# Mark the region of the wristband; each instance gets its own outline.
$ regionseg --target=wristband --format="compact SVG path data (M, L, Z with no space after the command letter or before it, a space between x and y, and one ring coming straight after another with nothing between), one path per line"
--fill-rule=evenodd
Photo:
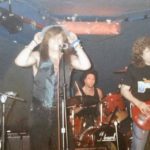
M79 41L81 40L77 39L72 43L71 42L71 47L74 48L81 42Z

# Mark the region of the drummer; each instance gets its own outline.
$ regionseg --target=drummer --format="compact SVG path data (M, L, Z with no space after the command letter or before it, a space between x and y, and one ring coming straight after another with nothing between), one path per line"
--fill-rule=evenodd
M91 126L93 126L95 122L95 120L100 114L100 104L102 97L103 99L103 94L102 89L96 87L97 79L97 72L94 70L88 70L84 72L82 78L81 77L82 87L77 89L79 90L76 92L76 96L82 96L83 98L83 105L81 107L77 107L75 110L76 115L84 117L84 118L86 121L86 127Z

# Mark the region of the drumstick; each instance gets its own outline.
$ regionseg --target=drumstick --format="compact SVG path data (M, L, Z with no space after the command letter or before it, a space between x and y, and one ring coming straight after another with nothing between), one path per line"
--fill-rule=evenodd
M75 85L77 89L77 91L80 93L78 94L82 96L82 94L77 82L75 80Z

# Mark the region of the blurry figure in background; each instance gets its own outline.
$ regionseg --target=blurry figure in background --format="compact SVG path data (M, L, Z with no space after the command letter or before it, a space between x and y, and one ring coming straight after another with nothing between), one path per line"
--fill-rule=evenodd
M77 91L76 96L80 96L83 97L83 107L77 107L75 110L75 114L80 117L82 116L83 117L85 121L84 128L86 128L90 126L94 126L97 122L98 116L100 116L100 103L102 102L103 94L102 89L96 87L97 79L97 72L94 70L88 70L83 73L82 82L82 88L81 88Z
M73 69L85 70L90 69L91 65L89 60L81 45L79 40L75 34L66 30L60 26L52 26L44 28L42 32L36 33L33 40L19 53L15 60L16 65L23 67L33 67L33 79L34 77L33 85L33 96L31 116L32 121L30 134L31 136L31 150L58 150L57 146L58 142L56 137L57 135L57 109L56 111L57 102L63 89L62 90L63 84L63 74L62 58L63 56L65 59L66 84L70 86L70 76ZM69 88L67 85L67 92L68 94ZM38 45L39 45L39 49L36 49Z
M143 122L142 124L144 125L144 121L147 121L146 117L150 118L150 105L145 103L146 102L150 99L150 37L143 37L138 39L137 39L133 45L132 51L133 55L132 60L132 64L129 65L123 81L122 80L121 91L122 95L128 100L129 100L132 105L139 110L140 114L137 114L137 119ZM133 137L131 147L132 150L144 150L145 144L146 143L149 131L144 129L146 127L142 127L137 124L133 118L133 124L132 135ZM148 122L149 126L149 130L150 129L150 124ZM143 119L141 120L140 115ZM134 117L132 113L132 118Z

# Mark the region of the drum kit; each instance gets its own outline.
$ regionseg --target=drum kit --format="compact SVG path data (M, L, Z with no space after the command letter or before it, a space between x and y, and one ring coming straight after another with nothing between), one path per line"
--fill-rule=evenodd
M105 150L127 150L128 146L128 142L126 139L126 133L121 133L118 125L128 118L128 114L126 110L126 107L124 103L124 100L120 93L114 92L116 93L110 93L105 96L100 104L98 104L100 107L99 114L96 120L94 120L94 125L93 125L86 127L86 118L83 117L85 116L79 116L75 114L77 114L82 110L87 109L91 107L96 103L92 102L86 102L86 98L82 96L77 96L70 98L67 102L67 107L69 108L70 112L69 120L71 125L76 147L81 148L93 148L98 147Z

